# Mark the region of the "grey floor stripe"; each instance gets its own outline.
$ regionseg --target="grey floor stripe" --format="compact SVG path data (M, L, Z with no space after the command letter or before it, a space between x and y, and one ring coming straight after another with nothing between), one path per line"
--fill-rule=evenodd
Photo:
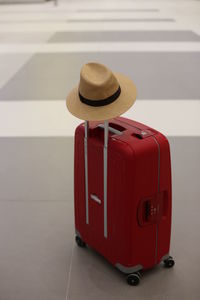
M71 22L73 23L78 22L76 23L83 22L175 22L175 19L169 18L142 18L138 19L132 18L123 18L119 19L119 18L112 19L108 18L100 19L80 19L82 18L76 19L70 19L65 18L67 19L54 19L53 21L54 23ZM35 22L44 23L49 23L52 21L50 20L40 20L36 19L34 20L25 20L27 21L21 20L0 20L0 23L37 23Z
M200 36L195 33L191 31L125 31L121 32L117 31L99 31L95 32L91 31L86 31L82 32L57 32L49 39L48 43L55 43L78 42L100 41L104 42L107 41L111 42L116 41L133 41L137 42L146 41L158 42L169 41L169 42L174 41L176 42L181 41L200 41Z
M0 100L48 100L65 99L68 93L78 82L80 74L80 69L83 64L90 61L95 61L103 63L113 70L125 74L134 80L138 90L138 99L151 99L155 100L170 99L200 99L200 87L199 83L200 73L200 53L158 52L146 52L142 53L138 52L125 52L119 53L115 52L83 53L51 53L37 54L24 66L18 72L0 91Z
M0 173L0 201L43 201L72 201L73 197L72 189L73 183L73 159L68 159L69 157L73 157L73 147L71 138L49 137L20 137L4 138L0 137L0 166L1 164ZM66 176L66 173L72 174L71 176ZM9 190L9 185L12 187Z
M175 19L171 18L142 18L138 19L132 18L128 18L118 19L120 18L112 19L106 18L102 19L98 19L94 20L90 19L81 19L81 18L77 20L71 20L73 19L66 20L69 22L175 22Z
M133 9L129 8L131 9L87 9L83 10L85 9L79 9L74 11L81 12L159 12L159 9Z
M74 10L70 9L66 12L78 12L83 13L88 12L86 13L93 12L97 13L100 12L158 12L161 10L157 9L130 9L113 9L107 8L109 9L72 9ZM27 14L27 11L20 11L20 10L16 12L14 9L14 11L8 10L10 11L4 11L2 12L7 14L14 13L16 14L19 13L21 14L22 13ZM61 11L55 11L56 14L63 14L63 13L62 9ZM31 14L35 13L36 14L39 12L37 11L31 11ZM52 11L45 11L45 14L52 13ZM3 2L1 1L0 1L1 4ZM25 2L27 1L25 0L24 0ZM65 11L64 13L66 13ZM6 0L5 1L6 3Z
M89 12L87 13L92 12L158 12L161 10L154 8L140 8L120 9L110 8L104 9L100 9L96 8L98 9L68 9L67 12ZM7 11L3 11L3 13L7 13L8 14L13 13L22 13L27 14L27 11L21 10L16 10L12 11L11 10ZM56 14L63 14L63 13L62 9L61 11L55 11ZM38 11L33 11L35 10L31 11L31 15L33 13L37 14L39 12ZM52 13L52 11L47 11L49 10L45 11L45 14ZM0 1L1 4L4 1ZM27 1L25 0L24 0L25 2ZM65 11L64 13L66 13ZM6 3L6 0L5 1Z

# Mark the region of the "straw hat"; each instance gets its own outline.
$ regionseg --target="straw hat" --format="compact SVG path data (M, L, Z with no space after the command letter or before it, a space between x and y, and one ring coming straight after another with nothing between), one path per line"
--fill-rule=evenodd
M134 103L136 99L136 88L132 80L125 76L121 74L117 73L112 73L112 71L104 65L97 63L90 62L84 65L83 66L80 73L80 80L79 85L74 88L69 94L66 102L68 110L75 116L82 120L93 121L108 120L120 115L127 111Z

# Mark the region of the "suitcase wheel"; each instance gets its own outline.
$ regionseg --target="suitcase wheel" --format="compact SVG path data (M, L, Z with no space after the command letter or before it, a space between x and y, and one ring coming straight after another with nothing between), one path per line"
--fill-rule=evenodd
M133 273L128 275L127 278L127 283L130 285L135 286L139 284L140 282L140 274L138 271L137 273Z
M86 247L86 243L78 236L76 236L75 239L76 242L79 247Z
M174 266L175 262L171 256L165 260L164 261L164 265L166 268L170 268Z

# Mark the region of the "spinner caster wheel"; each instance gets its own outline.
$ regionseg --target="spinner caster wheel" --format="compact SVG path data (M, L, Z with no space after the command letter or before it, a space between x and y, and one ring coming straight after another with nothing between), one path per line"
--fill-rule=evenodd
M127 283L130 285L135 286L139 284L140 282L140 274L138 271L137 273L133 273L128 275L127 278Z
M86 243L78 236L75 237L76 242L79 247L86 247Z
M175 262L171 256L165 260L164 261L164 266L167 268L172 268L174 266Z

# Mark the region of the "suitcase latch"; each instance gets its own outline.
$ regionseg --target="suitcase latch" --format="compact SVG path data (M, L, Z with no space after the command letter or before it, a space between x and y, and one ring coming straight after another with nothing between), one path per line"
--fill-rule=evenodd
M143 139L149 137L153 135L155 135L155 131L154 133L153 131L148 129L144 130L141 130L137 129L133 134L133 136L135 136L139 138L139 139Z
M140 226L144 226L156 223L158 223L161 221L162 217L166 215L167 203L167 193L165 192L161 192L159 193L153 197L146 198L141 200L138 209L138 221Z

